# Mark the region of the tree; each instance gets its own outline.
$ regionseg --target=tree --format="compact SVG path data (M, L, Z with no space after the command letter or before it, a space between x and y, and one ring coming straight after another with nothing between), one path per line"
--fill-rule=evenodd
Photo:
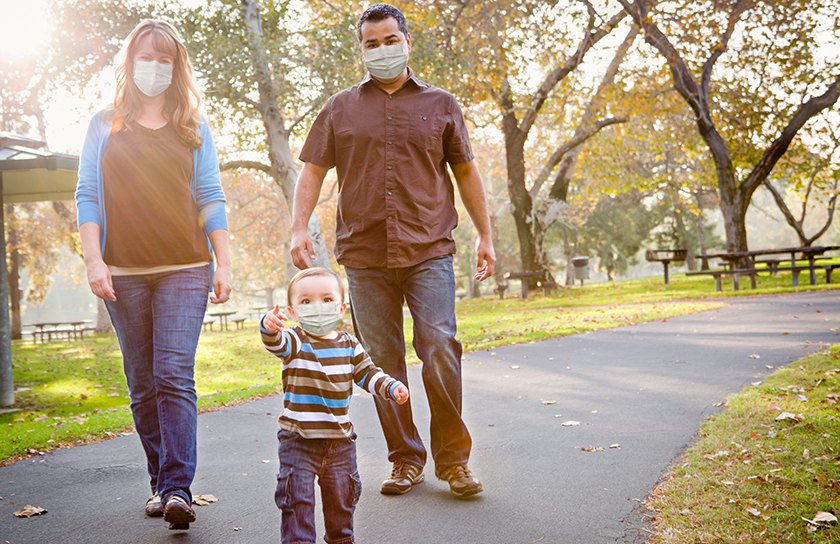
M810 246L828 230L832 223L839 191L840 179L840 135L836 126L826 122L825 132L830 144L813 151L800 145L790 150L780 162L773 175L764 181L765 188L770 192L788 224L796 232L801 246ZM826 208L825 221L810 235L806 233L806 219L809 206L813 206L813 200ZM797 218L785 198L785 187L798 202L800 209ZM774 181L779 182L780 188L774 186Z
M659 52L671 71L674 87L694 113L698 131L714 160L721 210L724 216L727 250L735 252L748 250L745 218L752 195L767 178L802 127L823 110L833 107L840 95L840 70L837 56L824 59L817 55L816 33L821 21L837 22L837 11L834 3L803 0L762 1L754 0L667 2L655 4L641 0L617 0L644 31L645 41ZM712 84L713 69L721 58L729 62L723 74ZM680 49L660 27L666 25L670 36L681 35Z

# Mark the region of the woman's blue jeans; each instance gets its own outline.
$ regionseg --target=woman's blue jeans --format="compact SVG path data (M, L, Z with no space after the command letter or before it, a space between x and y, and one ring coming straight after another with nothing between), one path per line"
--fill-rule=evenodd
M455 285L452 255L430 259L414 266L403 268L379 268L357 269L345 267L348 280L352 315L357 335L375 364L391 376L408 385L405 358L406 351L403 330L403 300L407 303L413 319L413 346L423 364L422 376L430 407L431 417L430 447L437 472L455 465L467 465L472 444L469 433L462 419L461 344L456 340ZM410 401L402 405L387 400L373 397L389 451L388 460L393 463L398 460L420 467L426 464L426 451L413 421Z
M282 544L315 544L317 536L314 521L315 497L314 480L318 478L326 530L325 541L329 544L350 544L354 543L353 524L353 515L361 493L361 483L357 469L355 437L343 439L307 439L294 432L281 429L278 433L279 447L279 470L275 495L275 503L281 511L281 534Z
M118 337L123 357L123 365L130 394L130 404L136 428L146 455L152 490L166 500L175 493L191 503L190 486L195 475L197 409L194 376L195 353L206 309L210 284L209 266L155 274L112 277L116 301L105 301Z

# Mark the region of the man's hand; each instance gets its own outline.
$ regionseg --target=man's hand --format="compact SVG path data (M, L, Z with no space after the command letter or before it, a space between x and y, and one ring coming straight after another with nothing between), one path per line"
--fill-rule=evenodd
M278 304L263 317L262 324L263 328L268 331L273 333L280 332L284 327L283 322L287 320L286 316L281 312L279 304Z
M394 400L401 405L408 401L409 396L409 392L407 388L404 384L400 384L394 389L393 394Z
M476 244L477 264L477 271L475 275L476 280L481 281L492 276L495 266L496 259L492 242L489 237L483 237L479 236Z
M310 235L307 230L297 230L292 232L291 243L291 248L290 252L294 264L298 269L302 270L310 267L310 262L315 259L314 249Z
M215 304L219 304L227 302L232 289L231 275L229 267L223 266L216 266L213 277L213 284L214 296L210 296L210 301Z

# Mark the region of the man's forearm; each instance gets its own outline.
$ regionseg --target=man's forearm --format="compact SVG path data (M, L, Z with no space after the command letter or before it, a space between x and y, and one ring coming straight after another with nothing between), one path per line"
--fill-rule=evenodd
M452 166L461 198L474 225L480 237L491 237L491 228L486 198L483 183L477 166L472 162Z
M295 190L292 219L292 230L306 230L311 215L318 201L323 180L328 170L319 166L306 163L299 174Z

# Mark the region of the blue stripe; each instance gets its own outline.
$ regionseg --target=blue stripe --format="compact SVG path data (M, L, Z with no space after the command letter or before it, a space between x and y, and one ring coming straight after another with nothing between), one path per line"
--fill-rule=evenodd
M344 399L328 399L314 395L303 395L287 392L284 397L286 401L296 404L307 404L320 405L332 408L347 408L350 402L350 398Z
M353 357L355 353L354 348L350 347L321 349L313 349L312 345L308 343L303 343L301 346L300 351L313 354L319 359L327 358L348 357Z

